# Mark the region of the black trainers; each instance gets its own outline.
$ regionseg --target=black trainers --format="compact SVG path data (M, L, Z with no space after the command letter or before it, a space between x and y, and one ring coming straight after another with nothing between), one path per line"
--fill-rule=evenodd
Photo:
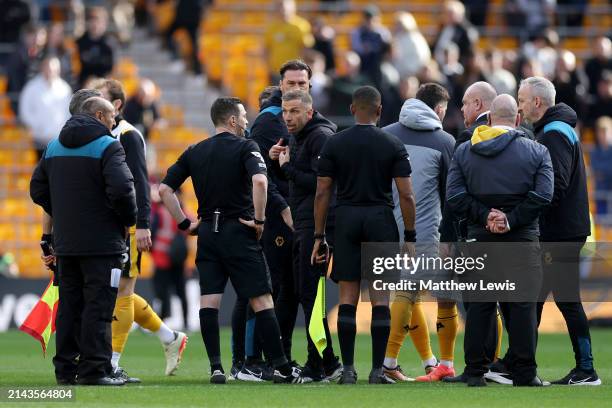
M210 382L213 384L225 384L226 382L226 377L222 369L215 369L212 373L210 377Z
M237 373L236 379L243 381L256 382L260 382L264 381L264 373L262 367L258 364L244 364L240 371Z
M126 383L123 379L117 378L112 378L109 376L98 378L77 378L77 385L103 386L122 386Z
M320 382L325 380L326 382L324 372L322 369L317 369L306 363L302 369L301 371L301 375L305 378L310 378L312 382Z
M584 386L597 386L602 384L601 380L594 369L591 373L575 368L574 367L567 375L561 379L556 381L553 381L552 384L561 385Z
M466 383L468 378L466 374L464 373L461 374L453 377L446 377L442 378L442 382L453 383Z
M324 379L330 381L335 381L340 378L343 372L343 365L339 362L339 357L335 357L334 362L324 367Z
M312 382L312 379L303 377L300 369L296 367L291 367L291 373L287 375L283 375L277 370L274 371L274 383L300 384L308 383Z
M68 378L56 377L56 381L57 385L62 386L66 386L75 385L77 384L76 377Z
M513 386L520 387L547 387L551 385L551 383L550 382L541 380L537 375L529 381L520 383L516 381L513 384Z
M130 377L126 371L121 367L118 367L114 369L113 370L109 376L109 377L117 379L122 379L126 384L135 383L141 383L141 379L134 377Z
M482 387L487 386L486 380L482 377L467 377L466 382L467 386L470 387Z
M236 380L238 374L241 370L244 364L242 361L236 361L238 362L233 362L228 379L229 380Z
M368 383L371 384L395 384L396 382L385 374L382 368L378 369L376 369L372 370L369 376Z
M356 384L357 382L357 376L358 378L356 371L353 369L344 369L342 374L338 382L338 384L345 385Z

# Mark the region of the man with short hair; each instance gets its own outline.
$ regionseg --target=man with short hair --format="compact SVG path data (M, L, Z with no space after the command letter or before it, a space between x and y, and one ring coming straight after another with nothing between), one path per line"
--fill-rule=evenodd
M529 279L532 285L539 281L539 246L528 244L538 240L538 218L543 208L551 202L553 186L553 171L548 151L542 146L521 136L521 132L515 130L520 121L517 105L511 96L504 94L495 98L491 105L489 116L490 126L478 126L470 141L463 144L456 150L448 176L447 189L447 201L457 217L468 219L467 238L480 242L524 242L521 257L511 259L503 258L503 269L498 264L491 268L493 272L507 274L516 280ZM510 341L512 381L514 386L539 386L546 385L536 376L535 345L536 340L535 301L522 291L517 296L527 296L514 301L500 300L500 307L504 314ZM492 361L483 339L494 330L493 323L497 307L497 301L471 301L467 312L464 344L467 382L468 386L486 386L484 375ZM471 255L480 248L474 246ZM495 247L489 246L487 250L494 251ZM495 266L499 267L505 271L497 271ZM500 260L489 254L490 258Z
M112 135L119 140L125 151L127 164L133 174L138 210L138 218L135 228L130 229L127 242L128 250L126 262L122 272L112 325L113 355L112 362L115 376L123 377L128 382L141 382L138 378L130 377L119 365L119 361L134 322L156 334L163 346L166 359L165 375L173 375L177 369L188 340L185 333L171 330L159 317L145 299L135 293L136 280L140 273L142 251L149 251L152 246L150 228L150 191L146 163L145 141L141 133L121 116L125 103L125 93L120 82L113 79L101 79L92 84L93 88L101 92L107 100L113 104L117 112L116 125L112 127Z
M555 104L556 92L554 86L549 80L542 77L532 77L522 80L518 92L519 107L525 120L534 126L537 141L546 147L550 153L554 170L554 193L550 207L540 219L541 241L555 244L545 244L544 280L538 307L538 324L541 318L544 302L551 290L557 306L565 319L572 344L576 365L565 377L552 383L570 385L600 385L601 381L594 369L589 324L580 299L579 259L581 249L590 233L590 219L585 166L580 140L575 130L577 115L572 108L563 103Z
M111 358L110 327L125 247L125 231L136 222L136 203L132 175L125 162L125 155L121 144L108 134L115 123L115 110L112 104L100 97L91 97L82 104L82 113L69 119L57 138L50 142L30 181L30 194L33 201L52 217L55 234L54 250L57 257L60 297L56 322L56 338L57 352L54 358L56 381L61 385L81 384L92 385L123 385L125 380L111 377Z
M453 137L442 129L442 123L450 97L446 89L436 83L425 83L419 89L415 98L409 99L404 103L399 117L399 121L384 128L384 130L398 137L405 147L411 159L412 177L416 200L416 215L417 253L429 256L438 256L440 242L452 242L452 225L448 217L443 220L443 208L445 204L446 178L455 142ZM422 360L427 375L417 377L417 381L427 382L438 381L445 377L454 376L453 360L455 339L458 326L458 314L455 300L445 299L442 293L434 294L438 299L438 308L436 324L441 356L441 360L438 365L430 346L428 325L421 310L417 310L413 317L413 309L421 308L416 292L397 291L391 309L391 330L384 363L385 373L392 378L401 381L409 381L397 363L399 352L405 337L409 333ZM394 213L399 231L403 231L404 227L397 193L394 189Z
M216 129L216 135L189 147L168 170L167 174L160 185L159 192L164 204L182 229L198 235L196 265L199 272L201 293L199 310L201 332L211 367L210 382L219 384L227 382L221 361L218 313L222 296L229 277L238 297L249 299L262 337L262 344L275 369L274 383L303 383L308 381L302 377L299 369L290 365L283 351L280 331L274 310L269 273L259 241L263 233L267 192L266 166L256 142L244 138L247 125L246 110L238 98L218 98L211 107L211 117ZM198 202L198 222L192 222L186 217L174 192L190 177Z
M261 107L259 113L250 129L250 138L258 144L267 166L268 184L268 203L266 207L266 226L262 240L262 245L270 271L276 311L283 339L284 352L291 362L291 344L298 308L298 300L295 294L292 269L293 223L291 210L288 203L289 189L288 182L280 168L278 161L280 153L285 150L292 137L282 117L282 94L294 90L309 90L312 73L311 68L301 60L291 60L284 63L280 69L279 89L273 92L266 102ZM238 378L243 380L260 381L265 373L257 356L248 356L241 374ZM247 341L248 345L256 341L257 336L249 336L249 333L255 333L255 328L247 330L247 337L256 337Z
M297 297L304 311L308 348L308 357L302 374L316 381L325 380L334 381L342 374L342 367L334 353L326 318L323 323L327 339L327 347L323 350L322 359L308 332L319 280L323 266L311 265L310 259L311 251L314 241L314 201L317 179L318 158L323 147L336 131L337 126L313 109L312 99L307 91L293 90L282 95L282 112L283 118L292 137L288 149L280 153L278 161L281 169L289 183L289 202L294 221L293 252L293 273ZM333 237L335 196L334 196L327 226L327 236ZM333 247L333 238L329 241Z
M356 384L357 374L354 365L354 352L356 329L356 307L360 296L362 242L378 242L399 243L399 236L393 212L392 182L396 184L405 227L404 236L406 242L416 241L415 222L415 202L410 178L411 168L407 152L403 144L394 136L375 127L382 112L381 96L378 90L370 86L363 86L355 91L350 109L356 121L355 125L337 134L328 140L321 153L318 164L318 175L314 209L314 244L311 257L313 263L324 263L328 258L330 253L320 255L321 247L326 241L325 225L335 183L337 187L335 246L334 262L331 278L339 283L338 335L344 368L339 384ZM391 384L396 382L383 373L383 363L390 327L389 299L386 292L378 293L371 285L369 291L372 308L371 332L372 340L372 369L369 376L369 384Z

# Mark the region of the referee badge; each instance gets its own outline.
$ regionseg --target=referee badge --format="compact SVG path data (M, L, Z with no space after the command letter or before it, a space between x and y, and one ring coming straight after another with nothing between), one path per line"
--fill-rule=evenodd
M283 237L281 236L277 236L275 239L275 243L277 247L282 247L284 245L285 241Z

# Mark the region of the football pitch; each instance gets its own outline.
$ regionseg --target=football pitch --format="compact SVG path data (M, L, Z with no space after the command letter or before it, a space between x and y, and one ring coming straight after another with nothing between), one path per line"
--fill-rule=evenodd
M158 338L138 331L132 332L120 363L131 375L142 379L144 383L119 387L74 387L75 402L23 402L8 404L6 400L0 401L0 406L71 407L124 407L128 406L159 407L331 407L486 407L572 407L579 408L612 406L612 330L592 330L596 369L604 384L598 387L572 387L554 386L546 388L519 389L495 384L480 388L467 388L464 384L420 383L369 386L367 381L370 365L370 341L368 336L358 335L356 347L356 366L360 380L356 386L322 385L276 385L268 383L257 384L232 381L225 385L210 385L208 375L208 364L200 334L193 332L176 376L166 378L163 374L165 362ZM52 340L47 358L42 357L39 344L21 332L13 331L0 335L0 388L50 387L55 385L51 360L55 347ZM562 377L574 365L569 338L564 334L545 334L540 337L538 352L539 375L542 379L552 380ZM408 338L400 356L400 363L408 375L415 376L422 373L417 355ZM303 328L297 328L294 337L295 358L303 363L305 359L305 344ZM222 332L222 350L225 370L231 368L230 331L225 328ZM456 352L458 373L463 369L462 336L457 339ZM432 346L437 350L437 338L432 335Z

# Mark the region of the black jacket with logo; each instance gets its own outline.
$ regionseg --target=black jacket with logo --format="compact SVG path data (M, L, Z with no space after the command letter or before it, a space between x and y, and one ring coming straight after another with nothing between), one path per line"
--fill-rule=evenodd
M58 138L49 143L43 157L35 169L30 184L31 199L53 217L54 247L57 256L92 256L121 254L125 252L125 228L135 224L137 212L133 177L125 161L125 154L120 142L110 135L110 131L101 123L91 116L76 114L67 121Z
M294 135L290 143L290 161L284 164L281 168L285 176L289 181L289 200L295 228L298 229L314 228L314 201L317 185L317 164L320 153L327 140L336 132L337 126L315 110L312 118L299 133ZM333 226L334 215L333 210L328 213L327 226ZM330 206L332 210L335 204L335 193Z
M550 207L540 219L541 240L548 241L566 240L575 238L581 239L590 235L590 220L585 165L580 141L574 129L577 122L577 116L574 110L564 103L560 103L547 110L542 118L533 125L536 133L536 140L548 148L554 169L554 193Z

